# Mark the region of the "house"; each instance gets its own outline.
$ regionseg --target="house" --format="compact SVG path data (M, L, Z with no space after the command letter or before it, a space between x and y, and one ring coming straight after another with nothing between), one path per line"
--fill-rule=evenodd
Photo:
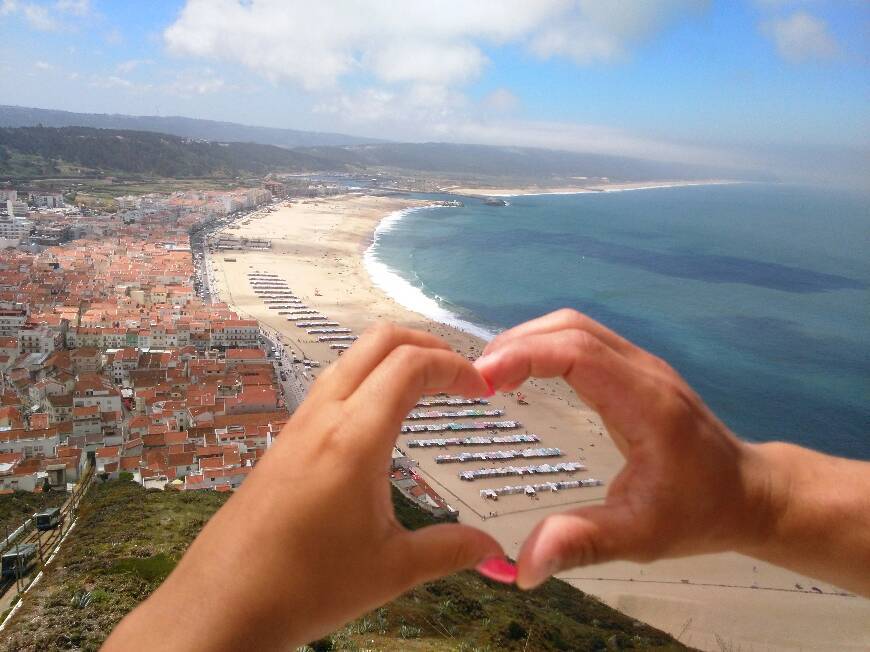
M95 453L95 468L97 473L101 473L112 472L110 471L106 471L106 466L112 464L119 464L121 457L121 446L113 446L111 447L102 447L97 449Z
M73 391L73 407L82 407L98 406L100 412L122 412L121 393L101 377L95 374L81 374Z
M33 459L27 460L21 453L6 453L0 455L0 488L10 490L32 492L43 483L39 459Z
M102 368L103 364L101 350L95 347L80 347L70 352L70 357L73 369L76 374L93 373L99 372Z
M232 349L228 349L225 354L227 366L230 367L238 363L259 362L266 360L266 352L259 348L236 348Z
M38 457L48 457L53 455L56 448L60 443L60 437L57 425L50 428L37 430L14 429L0 432L0 453L22 453L25 458Z
M72 419L73 402L73 398L72 394L63 394L59 395L50 395L45 398L43 402L44 407L49 416L51 423L54 424Z
M21 428L24 426L22 415L19 409L13 406L0 407L0 428L6 429Z
M129 373L138 368L139 362L139 353L136 349L130 348L123 348L111 353L110 360L111 376L114 383L118 385L124 385L129 384Z
M73 434L77 436L100 435L102 432L102 422L100 410L96 404L91 406L73 407L72 413L73 429Z

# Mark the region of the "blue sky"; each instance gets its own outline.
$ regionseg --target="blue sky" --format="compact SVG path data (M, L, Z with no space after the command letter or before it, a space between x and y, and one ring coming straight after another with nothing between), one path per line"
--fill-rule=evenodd
M15 83L3 85L0 103L91 112L182 115L282 127L336 131L406 140L441 140L541 146L690 161L769 165L793 159L795 152L844 152L847 165L867 154L870 127L870 2L855 0L609 0L489 0L395 1L207 0L132 2L93 0L0 0L0 70Z

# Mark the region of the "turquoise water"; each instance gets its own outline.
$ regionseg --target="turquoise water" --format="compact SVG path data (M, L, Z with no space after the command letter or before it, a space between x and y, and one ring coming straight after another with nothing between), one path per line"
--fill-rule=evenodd
M401 301L450 321L464 320L494 332L563 306L578 308L666 359L682 373L727 424L747 439L785 439L837 454L870 459L870 259L870 197L786 186L738 185L674 188L576 195L512 197L507 207L488 207L468 198L465 209L435 208L410 212L380 234L371 252L396 275L379 282L394 286ZM420 297L409 296L409 282ZM421 294L437 300L427 304Z

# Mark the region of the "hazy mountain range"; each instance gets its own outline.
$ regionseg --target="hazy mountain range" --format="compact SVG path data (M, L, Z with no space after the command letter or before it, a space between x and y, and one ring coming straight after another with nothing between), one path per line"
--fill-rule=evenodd
M87 114L0 105L0 175L22 177L52 176L85 167L90 175L109 172L172 177L234 176L243 173L333 171L368 173L378 171L427 176L455 180L483 179L493 184L527 182L559 184L576 183L575 177L602 177L627 181L723 178L760 180L760 174L754 171L658 161L607 155L529 148L442 143L407 143L375 142L341 134L258 127L180 117L170 117Z
M31 127L41 125L47 127L64 127L75 126L155 132L190 138L222 142L249 142L290 148L309 146L340 146L383 141L333 133L314 132L253 126L176 116L135 116L119 114L93 114L4 105L0 105L0 127Z

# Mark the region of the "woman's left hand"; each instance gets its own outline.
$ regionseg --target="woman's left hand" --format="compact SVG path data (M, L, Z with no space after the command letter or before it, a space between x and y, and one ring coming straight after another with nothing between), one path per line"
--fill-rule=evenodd
M444 524L409 532L395 520L388 476L392 449L403 420L423 393L448 392L475 398L489 394L487 384L472 365L435 336L384 324L370 330L334 364L324 370L305 401L279 435L275 443L233 497L211 519L165 583L115 629L104 649L288 649L319 637L418 584L503 555L502 547L490 536L466 525Z

